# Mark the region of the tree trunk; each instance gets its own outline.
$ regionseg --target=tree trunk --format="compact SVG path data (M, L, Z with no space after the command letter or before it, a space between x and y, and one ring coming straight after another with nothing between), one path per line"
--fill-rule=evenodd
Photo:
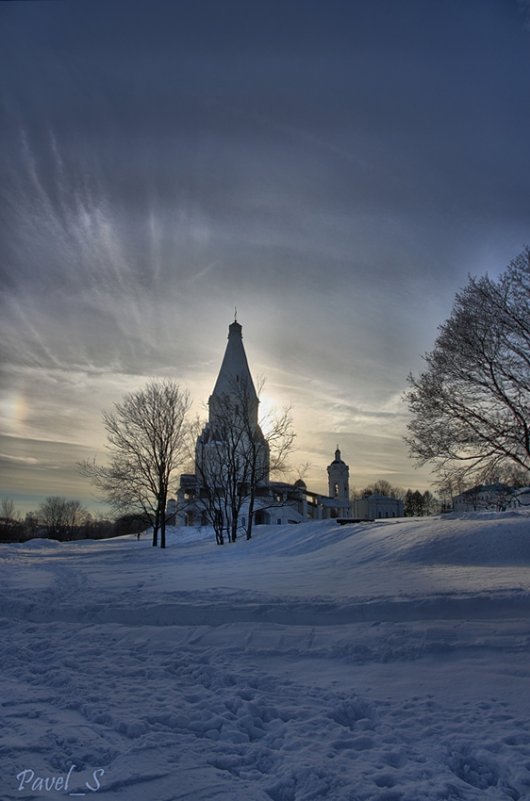
M230 511L230 515L231 517L230 521L229 534L229 540L233 543L235 543L237 539L238 512L236 503L232 503L232 507Z
M166 548L166 501L164 495L159 501L160 528L160 548Z
M158 545L158 541L159 519L159 514L158 509L155 515L155 519L153 525L153 533L152 546L155 547Z
M255 490L254 484L252 485L251 490L249 501L248 517L248 521L246 531L246 541L250 540L252 535L253 517L254 512Z

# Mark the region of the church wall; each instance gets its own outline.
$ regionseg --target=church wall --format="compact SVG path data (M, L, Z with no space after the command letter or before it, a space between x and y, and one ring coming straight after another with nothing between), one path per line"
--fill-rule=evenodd
M352 509L353 517L373 520L400 517L404 515L403 502L400 500L379 495L372 495L365 498L353 500Z

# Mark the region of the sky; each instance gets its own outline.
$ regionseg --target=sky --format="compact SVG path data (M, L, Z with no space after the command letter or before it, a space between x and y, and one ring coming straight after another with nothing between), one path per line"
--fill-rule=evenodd
M96 508L94 492L75 466L84 459L106 460L103 413L150 378L169 377L188 390L201 416L219 370L235 306L253 376L266 378L262 408L291 406L297 435L292 471L309 462L305 480L312 489L326 491L326 468L338 443L350 470L350 485L359 488L381 477L401 487L429 488L432 478L428 468L415 468L403 439L409 414L403 398L408 373L422 370L422 362L469 274L498 275L530 241L530 3L516 0L336 0L128 2L4 2L0 4L0 371L0 497L12 497L21 513L36 508L48 495L64 495Z

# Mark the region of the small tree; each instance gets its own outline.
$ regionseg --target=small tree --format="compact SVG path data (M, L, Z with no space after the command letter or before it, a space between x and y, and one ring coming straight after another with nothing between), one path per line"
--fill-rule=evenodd
M409 488L405 493L404 504L404 512L405 516L415 516L418 514L417 501L417 497L421 493L415 493L415 491Z
M152 545L157 546L160 531L160 547L166 548L166 507L170 482L175 472L181 465L186 456L188 431L186 425L186 417L190 406L189 395L171 380L150 381L145 388L128 394L121 403L116 403L114 411L104 414L104 423L107 433L110 464L102 467L93 462L86 462L81 465L82 472L89 477L115 510L123 514L137 512L146 516L153 529Z
M404 511L406 516L426 516L434 514L438 511L439 503L432 493L428 490L422 492L417 490L408 489L405 494L404 503Z
M488 481L511 469L530 471L530 250L526 249L496 281L488 277L470 278L464 290L457 295L451 316L441 327L433 351L424 356L427 368L419 377L409 376L410 389L406 395L411 413L408 442L411 455L422 464L431 462L443 483L461 484L479 480Z
M440 511L440 503L436 497L427 489L423 494L423 499L424 515L434 515Z

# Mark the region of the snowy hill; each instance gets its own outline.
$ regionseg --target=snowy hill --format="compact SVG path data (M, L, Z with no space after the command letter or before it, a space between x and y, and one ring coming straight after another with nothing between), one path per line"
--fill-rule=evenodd
M165 552L152 548L147 538L61 544L42 540L0 547L0 613L3 692L0 707L0 799L62 798L76 794L122 801L311 801L431 801L443 799L530 799L530 623L530 517L524 511L340 526L331 521L256 528L253 540L217 547L211 530L172 529Z

